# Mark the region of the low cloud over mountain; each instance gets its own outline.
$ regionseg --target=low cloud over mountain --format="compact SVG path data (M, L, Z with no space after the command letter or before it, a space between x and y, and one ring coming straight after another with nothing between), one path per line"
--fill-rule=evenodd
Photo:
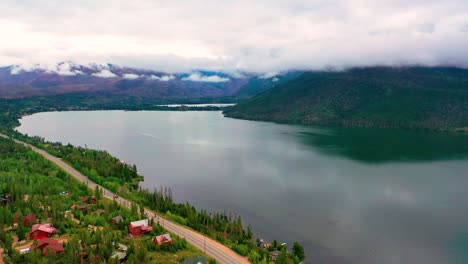
M225 82L229 81L229 78L224 78L216 75L208 76L204 76L198 73L194 73L187 77L181 79L185 81L202 82L212 82L214 83Z
M68 61L56 64L14 65L0 68L0 97L13 98L71 93L79 93L107 95L130 95L142 97L161 98L189 98L234 96L252 80L258 79L254 84L249 86L248 90L242 92L242 97L250 96L272 85L275 80L259 78L251 74L228 74L220 72L206 71L198 71L183 73L170 73L119 66L114 64L87 64L83 65Z

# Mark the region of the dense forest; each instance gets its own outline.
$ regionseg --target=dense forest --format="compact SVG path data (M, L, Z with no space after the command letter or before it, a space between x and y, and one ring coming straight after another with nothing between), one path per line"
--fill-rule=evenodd
M468 130L468 70L459 68L427 67L373 67L371 68L358 68L335 72L308 72L295 79L275 87L225 110L224 114L228 117L289 123L372 127L419 128L439 130Z

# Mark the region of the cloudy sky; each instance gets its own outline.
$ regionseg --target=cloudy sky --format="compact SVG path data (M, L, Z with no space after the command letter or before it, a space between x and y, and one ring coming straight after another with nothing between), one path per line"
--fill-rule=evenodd
M114 63L119 65L176 72L197 69L205 69L229 71L245 71L263 73L296 69L317 69L372 65L389 65L412 64L468 66L468 0L303 0L134 0L130 1L110 0L1 0L0 5L0 65L41 63L45 64L68 60L80 63Z

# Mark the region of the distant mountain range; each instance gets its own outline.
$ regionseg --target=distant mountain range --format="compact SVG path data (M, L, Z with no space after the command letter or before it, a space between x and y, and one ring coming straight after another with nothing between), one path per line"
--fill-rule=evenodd
M468 69L445 67L370 67L368 68L358 68L337 72L306 72L298 77L263 92L228 109L223 113L228 117L289 123L376 127L425 128L429 129L468 130Z
M229 96L247 98L283 82L290 79L293 73L279 74L271 74L263 76L256 76L252 74L230 74L202 70L185 73L172 74L161 72L123 67L110 64L101 65L99 64L81 65L70 62L62 62L52 66L35 65L31 66L12 65L0 68L0 97L7 98L18 98L75 93L83 93L93 95L128 95L146 98L189 98L212 97L224 97Z

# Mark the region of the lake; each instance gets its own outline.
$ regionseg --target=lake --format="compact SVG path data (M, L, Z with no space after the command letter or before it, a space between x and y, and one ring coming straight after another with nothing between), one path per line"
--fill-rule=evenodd
M149 190L163 185L172 187L176 200L189 202L201 209L240 213L244 224L250 224L256 236L290 243L296 240L304 244L309 263L468 263L468 134L440 133L392 129L324 128L284 125L224 118L220 112L143 111L139 112L112 111L38 113L21 119L20 132L43 137L48 140L106 150L126 162L135 163L146 180L141 184Z

